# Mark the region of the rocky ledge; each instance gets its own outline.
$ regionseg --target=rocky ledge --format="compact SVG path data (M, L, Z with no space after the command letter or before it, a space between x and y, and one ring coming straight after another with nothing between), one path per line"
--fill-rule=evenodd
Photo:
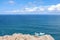
M0 40L54 40L54 38L50 35L45 35L39 36L27 34L23 34L17 33L19 34L14 33L16 34L10 35L0 36Z

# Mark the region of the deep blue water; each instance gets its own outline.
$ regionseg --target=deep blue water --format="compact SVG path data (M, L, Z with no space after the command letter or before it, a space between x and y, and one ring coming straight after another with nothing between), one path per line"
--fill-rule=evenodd
M38 32L44 32L44 33L52 35L55 39L56 40L60 40L60 15L0 15L0 35L3 36L1 35L5 35L9 34L10 35L14 33L19 33L30 34L34 34L36 32L40 33Z

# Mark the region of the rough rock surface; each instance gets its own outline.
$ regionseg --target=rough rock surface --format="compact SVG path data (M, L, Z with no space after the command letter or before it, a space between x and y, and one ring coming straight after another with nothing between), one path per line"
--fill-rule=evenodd
M18 34L14 33L16 34L10 35L0 36L0 40L54 40L54 38L50 35L46 35L38 36L27 34Z

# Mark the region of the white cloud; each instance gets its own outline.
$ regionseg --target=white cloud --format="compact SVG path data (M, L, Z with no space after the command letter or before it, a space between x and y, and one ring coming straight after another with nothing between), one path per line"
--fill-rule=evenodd
M39 8L39 10L43 12L44 10L45 12L45 8Z
M59 12L60 10L60 4L57 4L56 7Z
M35 13L39 12L40 14L43 13L47 13L51 12L51 14L54 13L60 13L60 4L58 4L54 5L44 6L40 6L28 7L22 7L21 9L13 10L8 11L8 10L3 12L8 13L28 13L33 12L33 13L37 12Z
M56 8L56 6L54 5L52 5L48 7L48 11L54 11Z
M11 10L9 11L5 11L3 12L12 13L17 13L22 11L18 10Z
M10 12L15 13L19 13L17 12L21 13L23 13L27 12L25 13L30 12L39 12L37 11L43 12L44 10L44 8L37 7L29 8L27 7L23 9L13 10L7 11L9 10L3 12L5 12L12 13Z
M7 3L12 4L16 3L14 2L16 1L11 0Z
M35 8L25 8L25 11L28 12L32 12L37 11L37 7L33 7Z
M56 11L54 12L59 11L60 11L60 4L56 4L58 5L52 5L48 7L48 11Z

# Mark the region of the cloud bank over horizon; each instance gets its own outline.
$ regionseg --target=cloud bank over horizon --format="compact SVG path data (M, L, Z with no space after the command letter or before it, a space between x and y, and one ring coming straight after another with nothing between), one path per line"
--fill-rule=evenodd
M57 4L52 4L50 5L48 4L48 5L42 5L41 3L44 3L42 0L41 3L39 5L36 5L38 3L34 1L34 4L32 2L29 1L26 5L23 3L25 5L21 6L22 4L17 3L16 1L13 0L10 0L6 2L8 4L2 4L7 6L4 7L3 8L1 7L1 9L0 9L0 14L60 14L60 3L57 3ZM36 4L35 4L36 3ZM1 6L1 5L0 6Z

